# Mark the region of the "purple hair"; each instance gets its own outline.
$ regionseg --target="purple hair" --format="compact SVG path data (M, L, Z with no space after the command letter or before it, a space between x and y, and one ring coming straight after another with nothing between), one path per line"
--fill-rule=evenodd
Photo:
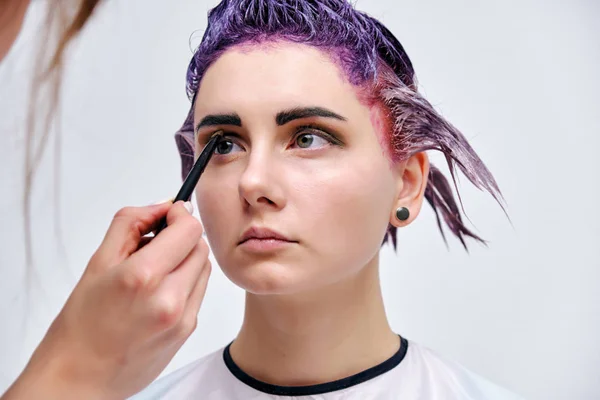
M389 131L384 133L388 139L389 153L393 161L405 160L417 153L429 150L438 150L444 154L457 192L455 173L456 166L478 189L487 191L502 205L500 191L492 175L461 133L438 113L429 102L418 93L416 78L412 64L401 44L385 26L365 13L358 11L346 0L223 0L208 13L208 26L188 68L186 89L192 105L184 124L175 136L182 162L182 177L186 176L194 163L194 139L193 116L195 97L201 80L208 67L228 49L245 44L285 41L313 46L327 53L345 73L348 80L359 90L360 98L373 106L381 107L385 120L382 124ZM466 248L465 236L486 243L466 227L449 183L442 173L432 164L424 196L435 212L439 228L446 242L441 219ZM396 249L396 228L390 224L383 242L391 241Z

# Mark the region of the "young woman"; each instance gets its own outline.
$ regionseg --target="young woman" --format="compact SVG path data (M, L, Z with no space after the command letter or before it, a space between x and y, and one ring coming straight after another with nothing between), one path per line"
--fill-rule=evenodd
M466 245L465 238L479 239L464 226L447 180L428 161L425 151L436 149L446 154L452 172L456 165L475 185L498 197L500 192L490 174L463 137L419 95L411 63L399 42L377 21L357 11L344 0L224 0L210 13L208 30L190 65L188 87L193 106L177 139L186 175L196 152L216 130L224 130L228 139L219 146L197 190L198 205L212 251L228 277L247 291L245 319L238 335L228 346L146 387L158 376L195 328L211 268L200 225L182 204L127 208L117 213L102 244L92 258L81 279L24 370L2 399L122 399L140 392L135 398L269 399L289 397L319 399L508 399L517 397L392 330L387 321L378 280L378 250L385 240L396 246L396 230L414 221L425 198L453 233ZM155 240L144 237L166 215L169 225Z
M464 226L447 180L428 160L425 150L439 150L445 154L452 172L456 165L474 184L499 198L497 184L460 132L443 119L418 92L413 67L401 44L380 22L354 8L345 0L223 0L209 14L207 30L188 70L188 92L193 105L177 138L185 177L199 151L217 130L225 134L196 191L201 218L215 258L228 278L246 291L244 320L238 335L229 345L157 381L134 399L269 399L295 397L320 399L505 399L517 397L394 331L388 323L380 290L378 253L383 241L396 242L396 230L409 224L418 216L424 197L465 246L464 237L479 239Z

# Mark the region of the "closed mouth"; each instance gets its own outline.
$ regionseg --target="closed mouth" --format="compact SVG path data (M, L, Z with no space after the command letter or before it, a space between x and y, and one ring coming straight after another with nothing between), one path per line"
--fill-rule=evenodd
M245 232L242 236L238 244L242 244L250 240L273 241L279 241L290 242L294 243L297 242L290 239L284 235L268 228L252 227Z

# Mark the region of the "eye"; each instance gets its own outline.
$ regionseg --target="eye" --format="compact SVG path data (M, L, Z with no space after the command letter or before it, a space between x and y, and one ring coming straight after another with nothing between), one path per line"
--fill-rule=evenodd
M218 144L215 149L215 154L224 155L230 154L236 147L241 150L242 150L240 146L234 143L232 140L223 138Z
M294 143L295 147L303 149L307 149L316 147L318 148L326 146L331 144L332 142L321 136L315 133L303 133L295 137Z

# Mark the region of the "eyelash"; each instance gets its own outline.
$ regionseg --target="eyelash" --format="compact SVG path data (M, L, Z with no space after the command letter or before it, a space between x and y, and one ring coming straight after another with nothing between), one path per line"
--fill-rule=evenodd
M292 141L298 140L296 139L303 134L313 134L322 138L326 140L333 145L341 146L344 144L341 140L331 133L317 125L313 124L308 124L297 127L293 136Z
M315 124L308 124L297 127L295 130L291 142L293 142L298 139L298 137L304 134L312 134L320 137L328 141L331 145L338 146L342 147L344 144L337 136L331 133L319 126ZM233 132L223 131L224 139L228 140L235 143L236 138L241 138L239 134ZM213 132L209 135L205 135L199 142L201 146L205 145L207 141L206 139L219 130Z

